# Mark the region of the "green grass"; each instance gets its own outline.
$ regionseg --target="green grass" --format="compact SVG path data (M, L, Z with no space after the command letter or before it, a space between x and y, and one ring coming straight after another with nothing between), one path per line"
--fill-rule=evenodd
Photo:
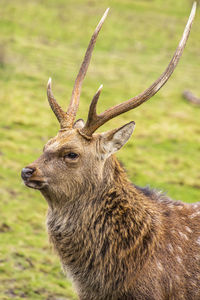
M175 49L182 34L191 6L191 0L170 0L166 1L156 0L115 0L111 1L59 0L28 1L22 0L10 1L2 0L0 14L0 195L0 299L76 299L74 290L61 272L59 260L49 245L45 225L47 205L39 192L27 188L21 183L20 170L39 156L45 142L57 132L59 126L47 103L46 96L46 85L48 78L52 76L54 93L62 107L67 107L76 75L92 32L105 9L110 6L111 10L100 34L82 91L81 101L78 117L86 118L90 100L101 83L105 85L98 106L99 112L133 96L145 89L163 72ZM187 46L177 69L168 83L155 97L143 106L121 116L105 125L102 130L114 128L133 120L137 123L135 133L127 145L117 155L125 165L132 182L142 186L147 185L167 191L172 198L190 202L200 201L200 108L187 103L182 97L182 92L187 88L200 97L199 80L200 45L199 40L199 11L197 14Z

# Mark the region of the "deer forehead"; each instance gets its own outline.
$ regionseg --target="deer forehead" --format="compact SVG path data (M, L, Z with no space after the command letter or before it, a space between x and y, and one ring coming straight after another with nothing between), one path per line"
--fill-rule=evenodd
M78 133L77 129L73 129L71 130L59 131L57 135L53 138L49 140L45 146L45 151L49 151L53 152L58 151L64 147L72 149L74 148L77 149L79 148L80 150L87 146L88 146L89 143L91 148L92 141L88 141L84 138Z
M45 150L52 151L56 151L63 147L63 146L68 144L68 143L74 139L75 134L70 130L71 131L61 132L60 134L60 132L53 138L49 140L45 146Z

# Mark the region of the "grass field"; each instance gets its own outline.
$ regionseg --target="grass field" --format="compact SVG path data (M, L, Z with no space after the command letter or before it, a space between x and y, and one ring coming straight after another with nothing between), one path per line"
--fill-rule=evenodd
M47 204L38 191L28 189L21 183L20 170L39 156L44 145L50 137L55 135L59 127L57 121L49 107L46 98L46 86L48 78L52 76L54 93L61 106L67 107L76 75L92 32L105 9L110 6L111 10L100 34L88 73L84 83L78 117L86 118L90 100L101 83L104 87L98 107L99 112L133 96L145 89L161 74L171 58L181 36L191 8L192 2L188 0L115 0L111 1L83 0L34 0L1 0L0 17L0 170L0 299L77 299L70 282L66 280L61 270L59 260L49 245L45 225L45 219ZM200 42L199 38L200 16L198 11L188 43L177 69L168 83L156 96L143 106L121 116L105 125L102 130L114 128L133 120L137 123L135 133L127 145L117 155L125 165L132 181L141 186L149 185L167 192L172 198L190 202L200 201L200 107L189 104L182 97L182 92L187 88L200 97L199 75L200 71Z

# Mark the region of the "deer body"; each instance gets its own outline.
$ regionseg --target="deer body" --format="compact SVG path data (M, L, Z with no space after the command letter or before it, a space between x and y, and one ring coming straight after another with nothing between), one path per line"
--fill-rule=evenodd
M78 199L74 200L59 208L49 208L47 223L50 238L62 262L63 269L70 272L80 293L80 299L156 299L200 299L200 202L197 210L195 206L172 201L162 194L152 191L144 191L132 185L128 180L123 170L114 157L108 162L113 166L106 166L105 176L102 180L102 184L91 185L88 190ZM44 191L45 197L49 197Z
M61 260L64 270L69 272L73 278L81 299L156 299L200 299L200 204L189 205L173 201L162 194L154 191L142 190L132 185L128 180L124 171L117 161L115 157L112 157L106 168L102 182L92 182L88 187L88 181L84 187L85 191L79 198L67 200L61 207L49 208L47 221L47 225L50 238ZM48 194L44 190L43 194L49 203Z
M49 81L47 92L49 102L60 124L61 128L56 137L52 138L45 146L43 153L37 160L22 170L22 178L27 186L40 190L47 201L49 206L47 218L47 224L50 240L58 254L65 272L69 272L72 276L81 300L164 300L171 299L200 300L200 203L191 205L173 201L163 194L149 189L143 189L133 185L128 179L124 170L114 155L128 140L133 132L135 123L131 122L119 128L103 133L95 134L96 129L114 117L141 104L155 94L171 75L180 57L188 37L195 13L195 3L182 38L172 60L164 73L144 92L137 96L98 115L96 113L96 106L102 87L96 93L91 104L86 124L81 120L74 122L79 101L81 86L86 73L97 36L108 11L104 14L93 35L75 83L69 108L66 114L57 103L51 91L51 81Z

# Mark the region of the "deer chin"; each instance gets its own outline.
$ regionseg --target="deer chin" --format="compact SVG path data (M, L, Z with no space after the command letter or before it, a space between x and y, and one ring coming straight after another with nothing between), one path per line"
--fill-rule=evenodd
M27 187L40 190L47 186L48 185L46 181L32 180L25 180L24 183Z

